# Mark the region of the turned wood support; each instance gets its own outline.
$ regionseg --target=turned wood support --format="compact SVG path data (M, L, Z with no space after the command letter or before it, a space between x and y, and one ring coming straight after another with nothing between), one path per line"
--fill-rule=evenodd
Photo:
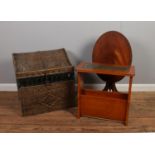
M105 89L104 87L103 91L114 92L118 92L118 91L114 82L106 82Z

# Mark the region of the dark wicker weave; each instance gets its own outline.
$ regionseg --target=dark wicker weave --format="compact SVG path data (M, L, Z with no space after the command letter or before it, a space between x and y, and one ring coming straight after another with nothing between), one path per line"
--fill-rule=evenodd
M23 53L13 54L13 60L15 68L17 82L19 98L21 104L23 116L37 114L41 113L65 108L75 106L74 95L74 69L69 60L66 54L65 49L59 49L57 50L46 51L42 51L27 53Z

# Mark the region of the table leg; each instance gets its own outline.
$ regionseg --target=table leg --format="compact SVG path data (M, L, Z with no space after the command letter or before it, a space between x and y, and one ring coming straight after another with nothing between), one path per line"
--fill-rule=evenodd
M81 100L80 102L81 91L83 87L83 81L82 76L79 72L77 75L78 79L78 107L77 118L80 118L81 114Z
M129 81L128 95L127 105L126 112L125 125L128 125L128 120L129 112L129 108L131 100L131 96L132 82L133 78L134 77L130 76Z

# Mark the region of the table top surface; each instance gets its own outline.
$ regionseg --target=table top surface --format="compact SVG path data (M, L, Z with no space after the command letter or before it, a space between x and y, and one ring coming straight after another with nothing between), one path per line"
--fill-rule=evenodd
M134 76L135 74L135 70L134 66L121 66L111 65L101 64L95 63L85 62L81 62L76 68L77 72L86 73L92 73L101 74L114 75L129 76Z

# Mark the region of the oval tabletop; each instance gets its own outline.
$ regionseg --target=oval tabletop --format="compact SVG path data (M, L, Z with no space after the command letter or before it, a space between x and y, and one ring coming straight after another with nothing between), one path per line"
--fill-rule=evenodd
M132 60L132 50L129 42L125 36L118 32L114 31L110 31L105 33L97 40L93 50L92 60L94 63L98 63L110 65L123 66L131 66ZM120 76L115 76L99 75L99 76L102 80L112 82L116 82L122 79L124 77Z

